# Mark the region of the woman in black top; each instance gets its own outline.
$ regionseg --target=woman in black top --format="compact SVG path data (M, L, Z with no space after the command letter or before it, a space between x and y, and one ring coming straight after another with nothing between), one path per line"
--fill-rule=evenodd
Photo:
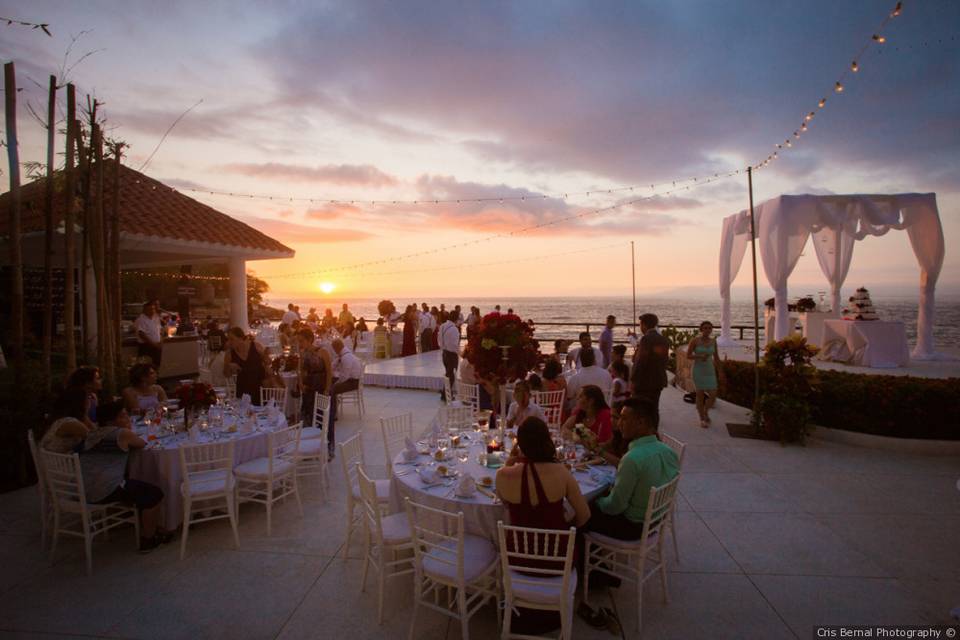
M249 394L253 405L260 405L260 387L269 385L270 373L270 365L266 351L264 347L248 336L238 327L233 327L229 330L227 339L228 350L224 358L224 376L236 375L236 395L239 399L245 394Z

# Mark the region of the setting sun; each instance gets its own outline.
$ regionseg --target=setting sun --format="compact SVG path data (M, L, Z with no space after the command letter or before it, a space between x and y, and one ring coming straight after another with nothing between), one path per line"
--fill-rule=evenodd
M336 286L335 284L328 282L323 282L318 285L319 290L324 294L330 294L335 290Z

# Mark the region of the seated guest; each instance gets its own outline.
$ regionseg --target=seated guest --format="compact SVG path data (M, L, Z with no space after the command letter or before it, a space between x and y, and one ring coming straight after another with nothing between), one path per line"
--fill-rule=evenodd
M334 427L336 416L337 395L358 389L363 372L363 362L349 350L345 348L343 340L338 338L333 340L331 345L335 355L333 366L334 381L330 391L331 401L331 412L328 436L328 452L331 460L335 452L335 440Z
M94 366L80 366L71 373L68 378L66 384L66 389L81 389L86 395L88 400L87 407L88 412L85 419L88 427L93 428L97 420L97 409L99 402L99 397L102 390L102 381L99 368Z
M620 423L622 412L622 402L621 406L612 411L612 438L605 444L601 446L598 451L599 455L609 464L614 466L618 466L621 458L625 455L628 449L629 441L624 438Z
M611 351L612 359L608 369L612 377L616 377L614 374L614 366L618 363L625 363L625 355L627 350L627 346L623 344L618 344L613 346ZM629 373L629 366L628 368L628 375Z
M567 381L563 374L563 367L560 361L552 357L545 362L542 374L543 391L557 391L567 389Z
M590 385L598 386L604 395L608 394L612 388L612 381L608 372L598 365L592 350L586 350L580 356L581 369L567 380L567 402L568 406L573 404L581 388Z
M611 397L612 404L614 409L618 409L622 404L631 394L629 379L629 369L623 360L613 362L610 367L613 378Z
M641 537L650 489L661 486L674 479L679 474L679 463L675 452L657 439L656 411L651 403L635 398L630 398L624 403L619 423L623 438L629 441L628 451L620 461L614 485L608 494L595 500L591 507L591 517L585 529L623 540L634 540Z
M529 417L535 417L543 421L547 420L541 408L531 400L531 390L528 382L521 380L516 383L513 394L513 399L508 410L505 428L510 429L522 423Z
M157 527L163 493L158 487L148 483L125 478L129 450L143 448L146 443L131 430L129 417L121 401L107 403L101 406L99 412L100 424L91 429L80 419L87 415L89 398L80 388L72 388L65 391L62 407L64 412L48 429L40 441L41 448L58 453L79 453L86 499L93 504L120 502L137 507L141 525L140 553L148 553L162 543L169 542L173 535Z
M366 322L364 317L360 317L357 323L355 328L361 335L369 331L368 326Z
M572 434L574 427L577 423L582 423L597 436L597 443L601 445L608 442L613 437L611 411L606 402L604 394L596 385L587 385L580 390L576 398L576 403L570 416L561 427L565 433Z
M540 392L544 391L543 381L540 376L532 372L527 379L531 392Z
M589 332L581 332L579 335L580 346L568 350L566 358L566 361L569 366L574 367L579 370L584 366L581 354L592 351L594 355L593 363L599 365L603 363L603 355L599 348L592 346L592 340Z
M126 409L129 413L143 414L157 407L168 398L163 388L157 384L157 372L151 363L141 363L133 366L129 372L129 386L123 389L122 395Z
M541 529L566 530L572 525L581 527L590 516L589 508L572 473L561 463L556 462L556 451L549 429L542 419L530 417L520 423L517 433L517 440L504 467L496 473L496 492L507 507L511 525ZM521 608L511 622L512 631L526 635L547 633L561 626L557 613ZM574 514L572 522L566 521L565 501L572 507ZM514 566L542 566L532 562L517 559Z
M315 336L312 330L307 327L302 327L297 333L300 356L300 376L301 414L304 426L308 427L313 426L313 422L315 402L315 394L327 395L332 386L333 370L330 356L324 348L315 345Z

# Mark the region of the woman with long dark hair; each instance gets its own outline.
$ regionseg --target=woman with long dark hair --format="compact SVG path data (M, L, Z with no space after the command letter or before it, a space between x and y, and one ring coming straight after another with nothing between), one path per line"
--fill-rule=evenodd
M240 398L247 393L254 405L260 405L260 387L269 385L272 376L269 359L265 348L250 337L239 327L233 327L228 331L227 338L228 350L224 358L224 376L236 375L236 396Z

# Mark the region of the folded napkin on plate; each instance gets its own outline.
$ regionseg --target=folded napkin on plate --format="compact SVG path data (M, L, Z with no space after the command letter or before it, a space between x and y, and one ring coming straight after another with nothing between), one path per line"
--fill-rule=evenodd
M457 485L456 495L460 497L472 497L477 492L476 481L470 474L465 473Z
M419 453L417 449L416 445L411 438L407 437L405 439L405 448L403 452L403 456L405 460L409 462L414 460L418 457Z
M441 478L436 469L430 468L425 468L418 471L422 482L427 485L436 484L440 482Z

